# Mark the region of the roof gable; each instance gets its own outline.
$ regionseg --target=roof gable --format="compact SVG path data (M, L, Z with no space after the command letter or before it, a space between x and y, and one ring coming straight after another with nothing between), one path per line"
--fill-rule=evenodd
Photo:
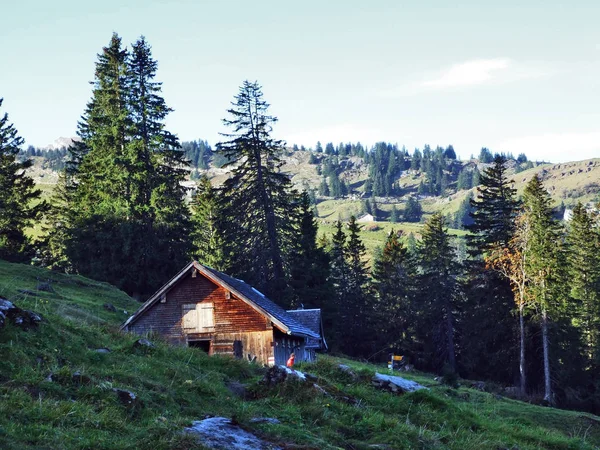
M203 265L195 261L193 261L188 264L176 275L147 300L121 327L121 330L132 324L150 308L159 301L163 294L165 294L181 280L190 270L195 269L201 274L214 283L228 290L244 301L260 313L264 315L271 320L275 326L285 333L295 335L299 335L314 338L319 338L319 333L315 333L309 328L300 323L291 315L260 292L243 281L229 276L216 270Z

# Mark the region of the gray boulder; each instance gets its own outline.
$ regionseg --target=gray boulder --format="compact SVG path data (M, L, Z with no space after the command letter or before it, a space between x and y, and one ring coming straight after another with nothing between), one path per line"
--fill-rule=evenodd
M386 390L395 393L401 394L407 392L413 392L422 389L427 389L426 387L414 381L408 380L397 376L393 376L376 373L372 380L372 385L380 389Z

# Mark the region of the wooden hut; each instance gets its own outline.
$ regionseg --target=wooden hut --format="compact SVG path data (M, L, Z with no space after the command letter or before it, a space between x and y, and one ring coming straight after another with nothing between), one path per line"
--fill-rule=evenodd
M320 340L321 336L298 321L294 316L270 300L259 291L240 280L193 261L186 266L142 305L138 311L123 324L122 329L139 334L157 333L173 344L199 347L211 354L225 354L258 362L265 365L284 364L293 351L296 355L296 361L304 361L307 339Z

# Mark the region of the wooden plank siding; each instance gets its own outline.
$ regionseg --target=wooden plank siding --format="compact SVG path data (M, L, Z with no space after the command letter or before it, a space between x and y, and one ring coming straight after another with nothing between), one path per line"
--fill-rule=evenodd
M201 340L211 340L211 354L234 354L234 341L241 341L241 350L244 358L256 358L257 363L268 364L273 354L273 327L268 319L245 302L201 275L193 277L191 273L183 278L166 293L163 300L154 304L130 326L130 330L139 334L154 332L161 335L172 344L187 345L188 341ZM212 302L214 314L214 331L203 333L191 326L189 320L199 320L195 314L189 315L184 329L184 317L195 305ZM206 308L199 307L196 311L206 311Z
M282 333L278 330L274 330L273 334L275 343L274 350L274 361L276 365L285 365L292 352L294 352L296 362L306 361L305 352L305 339L297 336L292 336Z

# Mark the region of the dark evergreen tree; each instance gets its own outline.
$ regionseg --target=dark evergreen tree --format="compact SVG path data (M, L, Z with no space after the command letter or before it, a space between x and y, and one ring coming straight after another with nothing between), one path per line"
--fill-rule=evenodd
M457 190L467 190L471 188L473 186L471 185L472 179L472 173L464 168L460 171L460 172L458 176L457 183Z
M343 349L346 354L367 356L373 349L373 335L368 331L372 328L375 309L375 304L370 301L370 283L367 266L365 261L366 249L359 235L360 227L355 217L351 216L348 226L348 237L345 249L345 256L347 263L347 275L344 296L340 305L340 322L344 327L342 338Z
M227 269L227 262L225 259L225 244L219 224L225 220L220 209L220 204L217 197L217 190L213 188L210 181L205 174L198 180L198 188L192 200L191 206L192 216L192 231L191 235L195 258L201 263L218 270L222 271Z
M600 366L600 235L597 231L592 214L579 202L574 209L568 228L567 241L569 246L568 251L568 262L570 293L575 302L577 312L575 320L581 333L588 371Z
M523 203L528 233L528 246L526 250L526 259L525 270L531 281L529 289L529 296L540 312L541 321L544 377L544 400L551 404L555 401L552 388L550 353L550 335L551 315L560 308L561 290L564 286L561 271L564 266L561 262L562 252L559 226L553 216L551 205L551 198L536 173L526 186L523 197Z
M449 145L444 151L443 157L454 160L457 158L456 153L452 145Z
M421 219L423 213L422 208L418 200L414 197L410 196L407 201L404 212L404 221L409 222L419 222Z
M481 254L495 246L507 247L512 235L513 226L517 211L518 203L515 196L516 191L511 185L512 181L508 180L506 176L506 160L502 157L497 157L492 166L488 167L481 176L481 186L477 188L477 196L471 202L473 224L466 227L472 233L466 237L471 255Z
M483 147L480 152L479 157L480 162L485 163L491 163L494 159L494 157L488 148Z
M499 156L490 167L485 170L481 177L482 184L477 190L477 199L471 198L469 205L471 222L464 225L472 233L467 236L468 253L474 258L466 262L467 276L465 282L465 290L467 294L463 331L461 336L462 366L468 376L477 377L491 377L498 382L511 383L515 377L518 366L518 343L516 330L517 324L513 317L515 304L509 280L499 273L487 269L481 257L498 248L507 248L511 240L518 206L514 190L506 176L506 160Z
M469 193L463 200L460 204L458 209L454 216L454 227L458 229L464 229L469 226L473 225L473 219L472 215L474 211L471 203L473 198L473 194Z
M412 283L412 273L407 251L398 238L398 234L392 229L380 254L375 258L373 272L374 289L377 295L377 302L373 321L377 338L376 343L376 349L386 348L386 346L405 354L408 349L408 344L412 339L414 320L410 306L410 298Z
M19 151L24 142L13 124L8 122L8 114L4 113L0 118L0 258L12 261L25 261L33 255L30 240L25 233L25 229L31 227L40 221L43 213L47 210L46 202L37 202L41 195L41 191L35 188L35 182L25 171L33 165L32 159L17 160ZM0 109L4 100L0 97Z
M325 177L323 177L323 178L320 185L319 186L319 195L327 197L330 196L330 191L329 186Z
M455 258L455 251L447 231L446 224L443 217L440 213L436 213L425 223L422 234L422 240L419 244L417 250L420 271L417 280L417 287L420 294L415 307L422 311L419 326L421 339L423 343L423 357L426 365L439 371L445 364L453 371L457 370L455 337L456 333L456 318L460 296L457 280L459 268Z
M231 176L223 184L220 195L223 201L224 214L227 219L224 223L224 237L229 247L229 256L231 263L231 272L264 292L276 301L284 298L286 284L285 261L292 248L292 225L294 221L289 219L295 209L295 196L288 175L280 172L281 156L284 150L284 143L271 137L272 126L278 119L268 114L268 104L263 98L261 86L256 82L244 81L229 111L230 117L222 122L233 131L222 134L227 140L216 145L217 151L231 160L232 169Z
M417 170L417 171L421 169L421 163L422 155L420 150L419 149L415 149L412 156L410 168L413 170Z
M131 55L122 47L120 38L114 34L109 45L98 56L93 94L79 125L78 133L81 140L70 148L70 160L65 170L64 189L61 195L66 206L58 209L64 213L54 217L66 223L64 251L74 268L82 274L110 282L135 295L148 294L165 281L165 276L187 259L189 248L189 213L184 201L185 190L181 184L187 172L183 167L185 162L176 137L165 129L164 121L170 111L160 94L162 86L154 81L157 67L147 42L142 38L135 43Z
M396 205L393 205L391 210L390 217L390 222L393 223L398 223L400 218L398 209L397 209Z
M314 307L321 308L324 316L329 322L334 309L331 301L332 289L329 279L329 258L324 249L317 246L317 233L318 227L313 212L308 193L304 191L301 196L299 208L300 208L299 222L297 232L298 238L296 242L296 248L292 255L290 262L290 276L289 283L293 293L290 300L290 306L294 308L303 307Z

